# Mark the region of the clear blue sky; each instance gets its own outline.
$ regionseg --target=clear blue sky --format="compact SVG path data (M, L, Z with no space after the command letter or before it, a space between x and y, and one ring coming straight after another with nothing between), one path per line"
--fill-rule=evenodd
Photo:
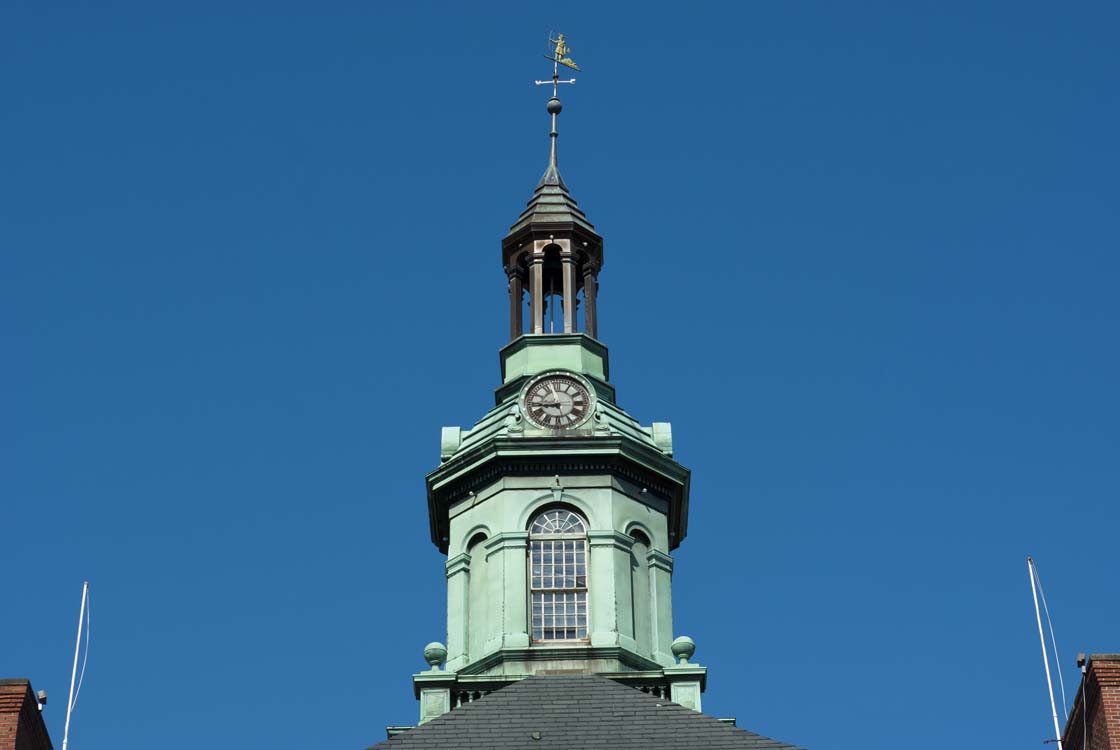
M52 693L46 719L59 746L81 580L92 580L93 647L71 748L362 747L418 715L408 675L423 668L422 645L444 637L443 559L428 540L423 475L437 464L440 425L469 425L491 405L507 313L498 242L528 198L547 156L543 45L549 30L564 30L584 71L564 97L560 162L571 189L606 239L600 322L621 404L641 421L672 420L678 458L694 471L689 537L676 554L675 631L692 636L711 675L704 708L762 733L814 748L1038 747L1052 733L1024 558L1035 555L1047 586L1072 697L1076 651L1120 651L1117 540L1120 469L1117 31L1116 3L340 3L8 3L0 9L0 334L3 342L0 670Z

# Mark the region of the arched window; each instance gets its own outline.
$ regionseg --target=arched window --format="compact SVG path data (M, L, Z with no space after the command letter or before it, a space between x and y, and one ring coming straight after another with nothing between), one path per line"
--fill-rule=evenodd
M587 548L586 525L580 517L566 509L554 509L543 512L535 518L530 527L530 583L533 641L575 640L587 639Z

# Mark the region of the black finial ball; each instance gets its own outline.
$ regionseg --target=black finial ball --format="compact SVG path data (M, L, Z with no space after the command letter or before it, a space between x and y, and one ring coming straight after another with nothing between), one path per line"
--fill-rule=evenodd
M554 96L547 102L547 110L549 114L556 115L562 111L562 106L560 100Z

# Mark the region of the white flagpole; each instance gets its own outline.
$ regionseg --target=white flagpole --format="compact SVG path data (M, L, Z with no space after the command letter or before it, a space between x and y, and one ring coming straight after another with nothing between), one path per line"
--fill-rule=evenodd
M1052 682L1039 607L1036 586L1036 574L1032 558L1028 556L1027 560L1038 627L1046 677L1052 710L1052 714L1058 750L1062 750L1061 735L1057 713Z
M62 746L62 750L67 750L69 728L74 700L74 691L84 618L89 585L87 580L83 585L83 589L77 635L68 703Z

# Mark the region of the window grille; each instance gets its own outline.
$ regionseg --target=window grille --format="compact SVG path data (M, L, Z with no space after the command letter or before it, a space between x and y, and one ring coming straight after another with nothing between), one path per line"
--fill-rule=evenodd
M530 576L532 635L534 641L580 640L587 638L587 550L586 527L582 519L570 511L557 509L541 513L530 526Z

